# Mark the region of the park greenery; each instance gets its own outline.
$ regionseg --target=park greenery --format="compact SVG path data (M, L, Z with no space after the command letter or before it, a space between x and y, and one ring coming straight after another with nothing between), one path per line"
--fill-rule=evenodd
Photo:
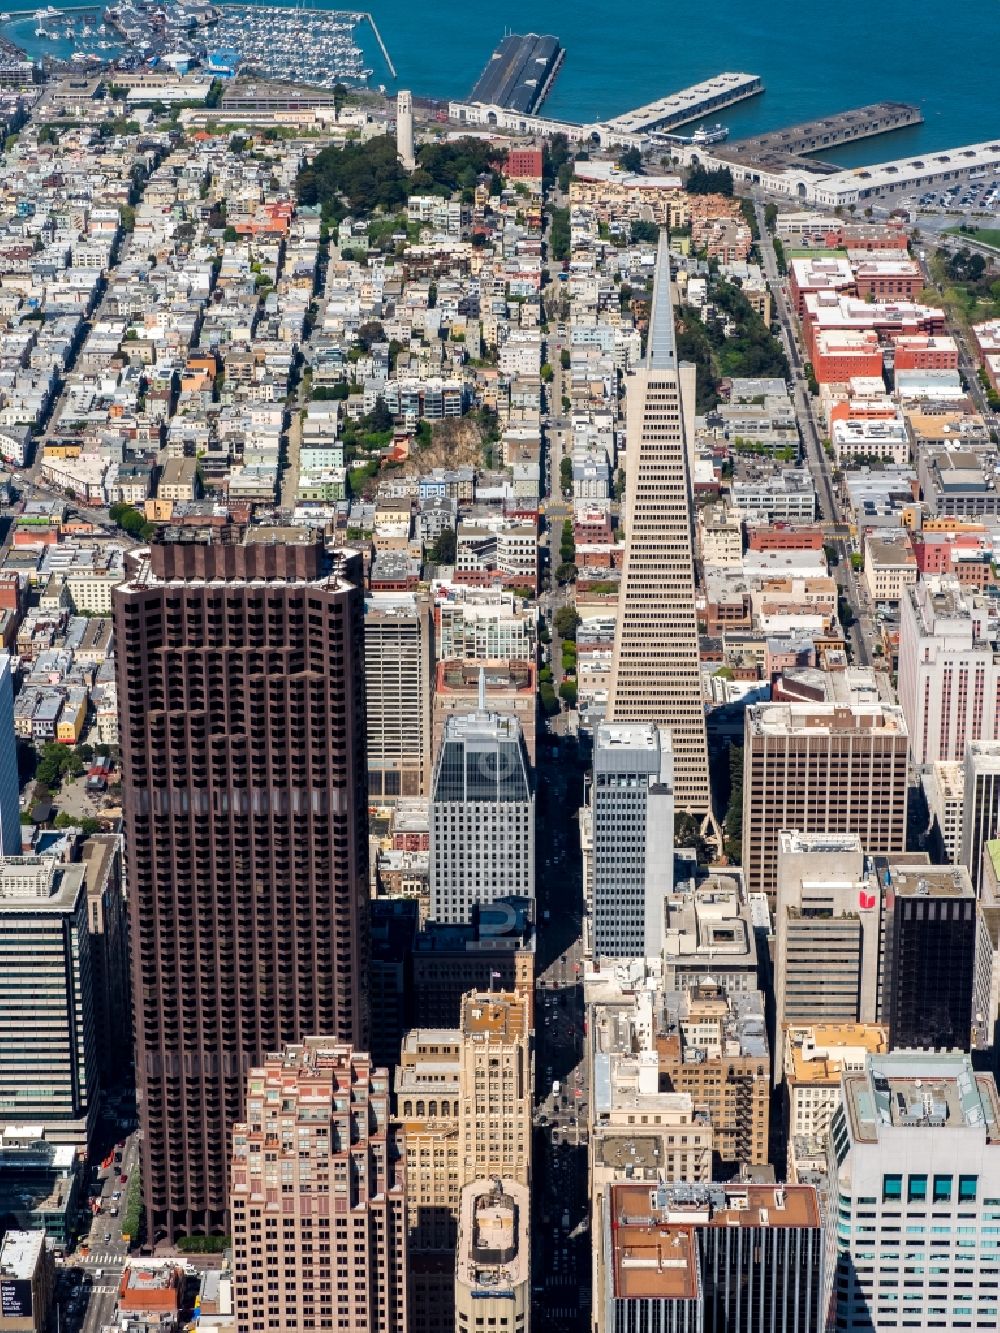
M300 171L295 184L300 205L321 206L326 220L339 220L349 214L367 217L379 211L394 214L404 207L410 194L433 194L450 198L457 190L470 200L478 180L499 165L503 154L494 146L478 139L464 138L452 142L426 143L418 149L416 170L409 174L400 163L394 136L379 136L365 143L353 142L324 148Z
M129 504L121 502L111 505L109 512L111 520L136 540L148 540L153 530L152 526L138 509Z
M697 411L702 412L713 409L719 403L719 388L722 377L773 377L787 379L791 373L780 343L750 304L740 288L732 283L716 281L710 291L715 314L704 324L694 309L682 305L678 312L677 327L678 353L681 359L692 361L697 369ZM727 336L724 326L727 316L735 326L735 331Z
M964 248L953 253L938 249L932 257L931 272L937 288L935 292L925 293L931 304L943 305L953 317L963 326L1000 317L1000 274L996 265L981 254Z
M691 168L686 184L689 194L717 194L731 197L734 192L732 171L728 168L708 169L697 164Z
M551 255L554 260L561 262L569 258L570 250L570 229L569 212L567 208L549 207L551 221L550 234L550 245Z

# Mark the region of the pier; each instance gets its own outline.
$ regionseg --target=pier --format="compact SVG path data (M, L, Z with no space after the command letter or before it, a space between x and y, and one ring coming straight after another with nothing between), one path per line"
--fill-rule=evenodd
M43 18L54 22L66 15L80 17L88 21L92 19L96 22L101 22L101 7L91 4L68 6L62 6L53 14L43 14ZM9 14L10 23L39 16L43 6L37 5L29 9L3 11Z
M365 12L361 14L361 20L367 20L370 25L381 53L393 80L397 79L397 72L373 16L370 12Z
M735 165L752 164L767 171L798 166L814 171L834 171L840 169L817 160L813 155L829 148L880 135L923 122L922 112L917 105L892 101L885 101L841 112L831 116L730 142L725 147L716 149L714 155Z
M511 111L527 114L535 112L544 100L563 58L563 50L555 36L534 34L520 35L511 33L505 35L492 54L470 95L470 101L498 106Z
M765 89L760 76L744 73L726 72L673 94L662 98L602 123L602 127L618 135L640 136L654 130L671 130L762 93Z

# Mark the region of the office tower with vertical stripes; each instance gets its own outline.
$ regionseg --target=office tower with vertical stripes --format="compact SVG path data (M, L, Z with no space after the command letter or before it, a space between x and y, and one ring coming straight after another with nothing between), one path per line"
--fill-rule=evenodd
M245 534L191 529L153 545L114 595L127 869L130 903L136 1067L142 1139L143 1188L150 1244L187 1232L227 1232L229 1140L234 1123L243 1119L245 1078L270 1053L315 1034L366 1049L368 913L363 607L358 556L328 556L321 537L305 530L256 528Z
M671 302L668 239L664 231L660 238L645 361L627 380L626 538L607 719L616 723L651 723L670 732L673 762L676 812L709 815L711 807L705 713L701 687L693 551L690 457L695 407L695 367L678 360Z

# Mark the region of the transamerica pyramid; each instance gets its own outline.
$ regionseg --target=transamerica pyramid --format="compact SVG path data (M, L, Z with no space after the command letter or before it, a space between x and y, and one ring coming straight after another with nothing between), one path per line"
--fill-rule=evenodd
M626 380L626 438L625 557L620 587L608 721L653 723L670 730L674 757L675 810L701 816L711 813L706 724L700 677L692 524L691 449L695 409L695 367L689 363L678 364L670 286L670 269L667 232L661 231L644 363Z

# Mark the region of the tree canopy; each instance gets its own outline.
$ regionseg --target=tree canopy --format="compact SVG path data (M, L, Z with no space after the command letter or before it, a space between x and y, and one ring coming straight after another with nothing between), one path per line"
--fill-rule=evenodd
M687 192L694 194L718 194L732 197L734 192L732 171L728 168L722 168L711 170L697 165L692 167L686 184Z
M311 162L300 171L296 181L296 191L299 202L304 205L321 205L331 216L366 215L379 210L395 212L404 205L409 195L431 193L447 197L459 190L472 190L479 176L490 171L503 157L502 152L482 140L465 138L445 143L426 143L418 149L416 170L408 174L398 159L395 139L390 136L380 136L363 143L352 142L322 149Z

